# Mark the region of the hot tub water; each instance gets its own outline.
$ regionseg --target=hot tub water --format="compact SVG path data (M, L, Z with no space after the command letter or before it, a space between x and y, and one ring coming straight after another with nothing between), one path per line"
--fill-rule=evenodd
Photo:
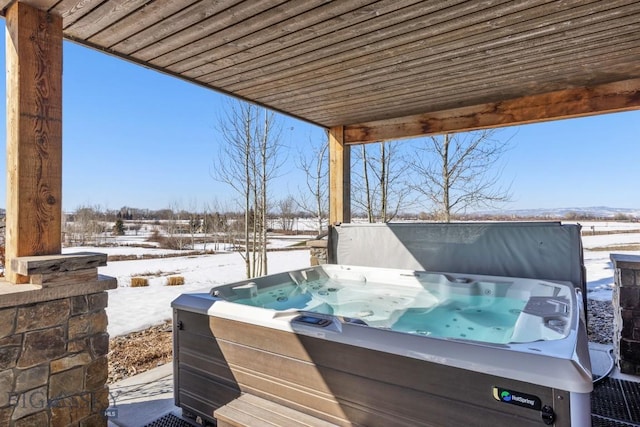
M516 321L528 301L525 299L494 295L492 291L484 291L485 295L469 295L463 292L448 292L443 296L437 287L429 289L353 280L336 280L326 276L301 283L289 282L246 292L247 284L237 290L237 297L226 297L230 301L246 305L277 310L301 310L358 319L370 326L426 336L472 340L493 343L510 343Z

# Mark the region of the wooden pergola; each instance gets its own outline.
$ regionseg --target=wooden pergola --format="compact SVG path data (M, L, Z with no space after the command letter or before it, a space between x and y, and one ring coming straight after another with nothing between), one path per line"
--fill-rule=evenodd
M634 0L485 0L377 0L245 0L0 0L7 27L7 224L6 251L8 280L17 283L27 280L10 265L13 258L61 253L62 87L62 42L65 38L210 89L250 101L328 129L330 142L330 222L350 220L349 146L353 144L567 118L640 108L640 1Z

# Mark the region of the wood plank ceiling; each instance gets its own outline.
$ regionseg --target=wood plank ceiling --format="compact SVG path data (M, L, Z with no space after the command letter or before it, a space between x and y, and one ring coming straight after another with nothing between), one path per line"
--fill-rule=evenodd
M28 4L62 16L64 37L192 82L263 105L326 128L387 120L500 102L575 88L585 88L640 78L640 1L620 0L476 0L472 1L362 0L24 0ZM3 11L11 0L0 0Z

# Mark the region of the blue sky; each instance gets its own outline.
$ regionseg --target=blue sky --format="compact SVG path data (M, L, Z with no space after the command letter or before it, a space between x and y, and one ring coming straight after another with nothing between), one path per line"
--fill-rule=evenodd
M82 205L98 205L102 208L115 209L125 206L154 209L178 206L187 209L216 201L223 206L234 207L232 190L211 178L211 172L217 152L216 143L220 138L216 130L217 117L226 100L226 96L65 41L64 48L63 102L63 209L68 212ZM514 200L502 207L508 209L553 208L599 206L640 208L640 111L629 112L507 128L499 134L505 138L511 137L512 149L504 156L502 177L511 187ZM290 147L289 166L282 169L282 176L275 184L275 198L298 193L297 184L303 178L293 165L299 147L306 147L310 140L324 139L324 130L300 121L284 117L282 142ZM6 140L5 103L0 106L0 138ZM1 22L0 64L5 68L4 20ZM6 176L5 150L0 150L0 176ZM0 182L0 206L5 205L6 179ZM3 72L0 93L5 94L5 81Z

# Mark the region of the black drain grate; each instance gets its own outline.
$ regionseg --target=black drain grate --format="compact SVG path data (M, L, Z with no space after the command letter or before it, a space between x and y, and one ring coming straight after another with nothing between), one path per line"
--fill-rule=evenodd
M591 427L637 427L639 424L632 424L618 420L614 420L594 415L593 414L591 418L592 422Z
M626 381L621 381L621 384L629 411L631 421L635 422L640 424L640 383L636 382Z
M183 419L170 413L165 415L162 417L144 426L145 427L190 427L199 426Z
M618 380L607 378L595 386L591 398L592 414L601 416L606 418L620 420L629 420L629 416L623 392Z
M592 426L597 427L640 427L640 383L625 381L611 378L607 378L595 385L591 396L592 414Z

